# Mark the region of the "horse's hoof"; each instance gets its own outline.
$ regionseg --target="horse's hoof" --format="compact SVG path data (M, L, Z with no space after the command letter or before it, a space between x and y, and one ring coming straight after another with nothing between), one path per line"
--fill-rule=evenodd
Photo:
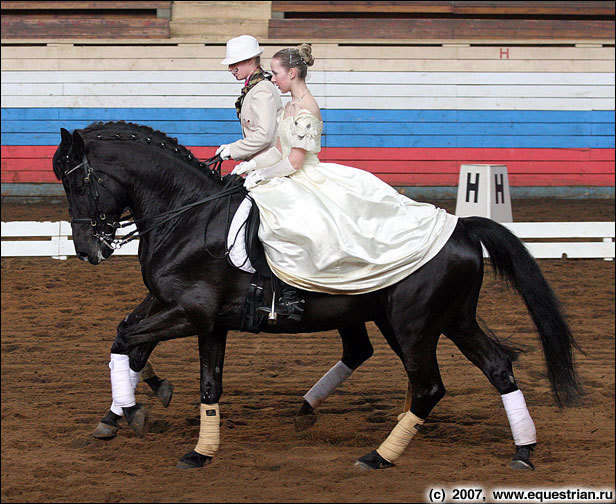
M516 451L510 464L510 468L518 470L528 470L535 471L535 466L530 460L530 455L534 449L536 445L532 443L531 445L521 446L516 446Z
M167 379L163 379L159 385L155 393L160 400L162 404L165 408L169 406L173 393L173 385Z
M302 431L307 429L316 423L317 419L314 409L306 400L304 400L301 407L296 414L294 422L295 422L295 429L297 432Z
M294 417L295 426L295 430L298 432L303 431L309 428L315 424L317 420L317 416L314 414L308 414L304 415Z
M96 428L93 433L93 436L98 439L111 439L116 436L116 435L120 427L118 423L122 416L114 414L110 409L105 416L101 420Z
M192 469L201 468L211 463L212 461L212 457L200 454L194 450L183 456L177 463L176 467L182 469Z
M355 469L364 472L377 469L383 469L396 466L390 462L389 462L382 457L375 450L370 453L361 457L356 461L354 465Z
M530 460L513 460L510 464L510 468L517 470L529 470L534 471L535 467L534 466Z
M111 439L115 437L119 429L118 425L113 426L103 422L99 422L96 428L93 433L93 436L98 439Z
M123 407L124 415L129 425L138 436L143 437L149 431L149 421L146 408L138 402L135 406L124 408Z

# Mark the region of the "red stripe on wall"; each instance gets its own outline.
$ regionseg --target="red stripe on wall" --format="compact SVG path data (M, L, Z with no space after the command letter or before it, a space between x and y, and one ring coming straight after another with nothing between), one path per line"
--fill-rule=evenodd
M376 173L407 174L432 174L437 173L458 174L461 162L445 160L441 161L423 160L401 161L390 161L386 160L378 161L334 159L330 159L325 162L345 164L349 165ZM607 161L596 161L583 163L572 161L562 161L509 161L505 162L509 174L543 174L576 173L581 175L608 174L612 172L613 162ZM51 160L47 158L4 158L1 162L2 171L36 171L43 172L51 170ZM234 162L229 161L225 167L229 168Z
M510 186L614 186L615 149L448 149L324 148L320 155L322 162L335 162L371 171L390 184L398 186L457 186L460 164L507 164ZM57 146L2 146L2 183L42 183L57 182L50 163ZM207 159L215 154L216 147L193 147L192 152L200 159ZM228 160L224 165L223 173L229 172L236 163Z
M319 156L324 162L331 159L350 160L449 160L461 162L497 162L501 163L512 160L525 161L572 160L579 161L610 160L614 162L614 149L552 149L466 148L402 148L398 149L390 148L324 148Z

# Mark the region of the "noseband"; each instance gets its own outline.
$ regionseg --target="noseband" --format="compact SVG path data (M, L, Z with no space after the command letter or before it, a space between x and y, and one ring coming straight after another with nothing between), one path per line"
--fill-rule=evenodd
M65 180L72 192L72 186L69 181L68 176L75 171L83 168L83 181L87 189L88 204L90 216L73 218L71 211L71 224L76 223L90 223L93 236L97 238L104 244L113 249L115 248L114 243L113 236L115 232L121 225L118 221L109 222L105 213L100 210L100 191L102 187L118 202L116 197L105 185L102 177L97 174L84 153L82 162L64 173L62 177L63 183Z
M83 159L81 163L63 173L62 180L66 181L72 193L72 187L67 176L77 170L83 167L84 175L84 183L86 184L90 217L71 218L71 223L90 223L92 227L92 235L112 250L116 250L127 243L142 236L164 223L173 219L182 213L196 206L244 191L243 185L236 185L222 191L204 199L194 202L155 216L138 219L134 219L130 216L121 218L117 221L109 222L105 213L100 211L100 188L104 189L121 205L116 196L105 186L103 178L98 175L90 164L84 151ZM136 229L127 234L122 240L113 239L116 229L151 220L159 220L141 233ZM221 172L223 159L218 155L201 163L213 173L222 179Z

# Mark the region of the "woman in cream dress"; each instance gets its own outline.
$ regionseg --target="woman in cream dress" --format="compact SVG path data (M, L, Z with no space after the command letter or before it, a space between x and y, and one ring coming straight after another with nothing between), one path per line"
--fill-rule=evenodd
M452 234L458 218L430 204L416 202L406 197L367 171L332 163L321 163L318 156L323 125L318 105L305 84L307 68L314 63L308 43L298 47L281 50L271 60L272 81L282 93L291 92L291 100L280 113L277 145L248 161L237 166L234 173L247 175L245 185L260 210L261 224L258 234L264 245L267 259L272 271L286 283L305 290L335 294L360 294L387 287L403 279L435 256Z

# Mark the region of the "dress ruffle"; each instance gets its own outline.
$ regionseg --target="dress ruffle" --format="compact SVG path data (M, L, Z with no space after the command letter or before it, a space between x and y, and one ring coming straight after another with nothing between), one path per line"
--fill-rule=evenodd
M290 285L312 291L336 294L357 294L369 292L392 285L414 272L437 254L449 239L457 221L456 217L430 204L417 202L399 194L396 190L367 171L332 163L322 163L318 158L323 123L310 112L303 110L295 116L279 120L279 136L283 157L288 156L293 146L308 150L302 168L287 177L277 177L259 185L250 192L260 211L259 236L264 245L267 260L274 274Z
M303 110L295 116L289 119L292 121L292 126L290 131L291 135L289 141L290 148L300 148L312 153L316 153L320 152L321 148L320 142L322 130L322 121L309 112Z

